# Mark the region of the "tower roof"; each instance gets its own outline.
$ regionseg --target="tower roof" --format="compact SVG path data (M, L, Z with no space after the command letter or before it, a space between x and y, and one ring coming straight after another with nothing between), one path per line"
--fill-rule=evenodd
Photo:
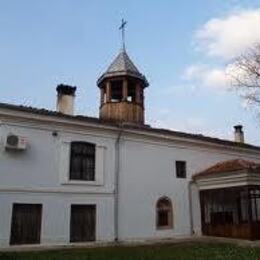
M148 82L143 74L139 72L139 71L130 58L124 49L123 48L105 72L101 76L98 80L98 85L106 78L114 77L119 76L129 76L140 79L140 80L144 81L146 87L147 85L148 87Z

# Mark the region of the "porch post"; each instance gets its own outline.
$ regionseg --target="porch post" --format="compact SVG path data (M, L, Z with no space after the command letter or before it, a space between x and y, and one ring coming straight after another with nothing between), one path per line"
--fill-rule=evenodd
M250 188L251 187L247 186L245 188L247 196L248 213L248 222L250 233L250 239L253 239L253 232L252 217L252 208L250 194Z

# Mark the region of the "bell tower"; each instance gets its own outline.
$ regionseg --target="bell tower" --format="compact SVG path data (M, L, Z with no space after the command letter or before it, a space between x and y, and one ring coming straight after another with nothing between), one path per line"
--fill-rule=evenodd
M122 31L122 48L120 52L102 76L98 79L97 84L100 90L100 119L108 121L112 121L122 123L144 124L144 90L149 85L144 75L140 73L137 68L131 60L128 55L125 48L125 29L126 21L122 20L122 23L119 29Z
M144 75L140 73L129 57L124 48L123 48L104 74L98 79L97 84L100 89L101 96L100 107L100 118L107 121L122 122L140 124L144 124L144 89L149 85Z

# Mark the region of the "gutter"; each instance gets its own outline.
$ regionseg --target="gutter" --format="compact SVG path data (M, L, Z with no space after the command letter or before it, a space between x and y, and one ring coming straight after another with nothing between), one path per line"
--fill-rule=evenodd
M123 132L123 124L120 124L119 126L120 130L119 130L117 138L115 144L115 181L114 208L114 236L115 236L114 240L117 241L118 241L119 231L118 233L119 227L119 186L120 168L120 147L121 139Z

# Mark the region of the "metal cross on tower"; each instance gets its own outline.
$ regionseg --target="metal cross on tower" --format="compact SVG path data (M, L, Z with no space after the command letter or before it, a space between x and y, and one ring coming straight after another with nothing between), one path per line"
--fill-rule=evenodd
M122 45L124 51L125 49L125 27L127 23L127 21L126 21L123 19L122 18L121 24L119 28L120 31L121 29L122 35Z

